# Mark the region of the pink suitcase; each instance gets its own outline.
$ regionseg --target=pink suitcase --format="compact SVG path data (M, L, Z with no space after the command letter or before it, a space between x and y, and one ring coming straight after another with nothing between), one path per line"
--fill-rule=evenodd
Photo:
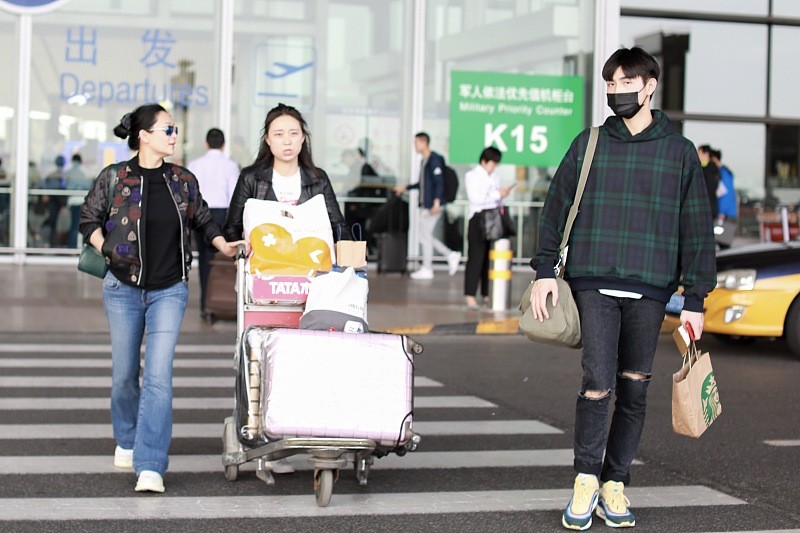
M399 335L367 333L354 334L350 333L291 329L275 329L267 331L263 342L260 402L264 432L272 440L290 437L369 438L384 446L399 446L410 437L413 403L413 355L409 352L407 339Z

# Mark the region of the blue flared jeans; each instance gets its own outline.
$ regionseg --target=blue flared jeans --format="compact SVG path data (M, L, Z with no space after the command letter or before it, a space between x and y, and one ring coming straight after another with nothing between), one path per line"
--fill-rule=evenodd
M172 433L172 381L174 353L188 298L188 285L183 281L162 289L149 290L133 287L122 283L109 271L103 281L103 301L110 328L112 349L112 374L111 413L115 441L120 447L133 450L133 462L137 475L144 470L151 470L163 475L168 467L168 454ZM141 359L142 341L146 333L146 343L143 365Z
M574 443L574 467L577 472L596 475L603 482L611 480L628 484L630 480L630 467L636 455L645 420L647 390L652 372L652 366L665 310L665 303L645 297L638 299L608 296L594 289L574 293L581 318L583 374L581 388L577 398ZM586 391L602 391L608 393L600 399L586 397ZM612 395L616 397L610 428L608 426L608 414ZM643 374L643 379L633 379L625 374Z

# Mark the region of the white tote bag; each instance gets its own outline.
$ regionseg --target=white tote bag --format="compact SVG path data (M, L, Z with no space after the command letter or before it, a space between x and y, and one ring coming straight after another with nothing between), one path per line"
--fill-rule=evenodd
M333 330L351 333L360 333L368 331L367 309L368 289L368 282L366 278L359 275L351 266L342 271L334 271L318 275L312 279L304 312L300 322L300 329L327 330Z
M291 205L269 200L248 199L245 204L243 218L244 232L252 247L253 251L247 262L247 272L255 276L272 276L279 275L302 276L312 276L319 271L330 271L335 261L332 230L324 198L320 195L316 195L301 205Z

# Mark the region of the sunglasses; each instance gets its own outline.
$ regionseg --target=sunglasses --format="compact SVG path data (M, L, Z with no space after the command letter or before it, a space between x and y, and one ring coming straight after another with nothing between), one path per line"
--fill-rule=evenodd
M177 135L179 131L178 126L170 125L167 126L162 128L155 128L148 130L149 132L160 131L164 131L168 137L173 135L173 133Z

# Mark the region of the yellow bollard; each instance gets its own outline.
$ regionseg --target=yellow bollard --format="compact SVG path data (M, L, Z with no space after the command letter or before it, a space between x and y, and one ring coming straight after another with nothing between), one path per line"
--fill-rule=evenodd
M513 251L511 249L511 241L508 239L499 239L493 243L492 248L489 253L490 264L489 277L491 281L491 307L493 311L508 311L511 307L511 283Z

